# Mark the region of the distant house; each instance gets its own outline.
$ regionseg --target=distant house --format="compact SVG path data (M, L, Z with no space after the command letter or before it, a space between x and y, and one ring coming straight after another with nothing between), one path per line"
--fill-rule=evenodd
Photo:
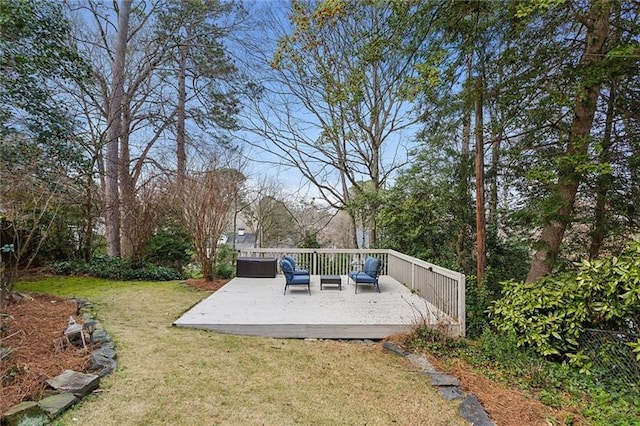
M253 233L246 233L243 229L242 231L238 230L240 231L236 233L230 233L226 234L227 238L226 244L233 247L235 239L235 246L236 250L250 249L255 247L256 239L256 235Z

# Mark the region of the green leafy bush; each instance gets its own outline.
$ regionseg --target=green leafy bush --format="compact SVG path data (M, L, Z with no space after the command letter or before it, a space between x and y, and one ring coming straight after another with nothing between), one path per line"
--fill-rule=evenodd
M469 275L466 279L466 283L465 287L466 293L466 335L471 338L478 338L488 326L488 320L486 312L492 301L497 299L495 290L486 285L478 287L475 275Z
M120 280L134 280L167 281L185 278L182 273L168 267L154 265L150 263L139 263L135 264L128 260L114 257L93 257L90 262L76 261L67 261L57 262L52 265L55 273L63 275L88 275L100 278L104 278Z
M640 326L640 240L631 240L620 255L592 261L583 261L577 265L578 270L575 274L567 273L546 277L534 283L517 282L511 281L503 283L503 298L493 303L489 310L493 325L502 332L515 335L519 345L530 346L544 356L565 356L572 353L570 360L583 361L581 357L574 355L578 348L578 340L585 328L596 328L625 331L638 330Z
M234 258L234 253L233 249L229 246L225 245L221 245L218 249L216 265L214 272L217 278L229 279L235 277Z
M144 259L154 264L174 268L172 269L181 270L191 258L190 251L192 247L191 239L183 227L178 223L169 223L168 225L154 233L149 240L144 251Z

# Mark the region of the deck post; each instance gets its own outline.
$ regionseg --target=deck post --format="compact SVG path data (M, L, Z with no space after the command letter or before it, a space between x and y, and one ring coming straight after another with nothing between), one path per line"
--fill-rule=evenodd
M460 274L460 277L458 281L458 319L460 326L460 336L463 337L466 335L466 278L464 274Z
M317 267L318 263L318 255L317 251L313 251L312 256L312 269L311 274L313 275L317 275L318 273Z
M415 268L416 266L414 262L411 262L411 289L415 291Z

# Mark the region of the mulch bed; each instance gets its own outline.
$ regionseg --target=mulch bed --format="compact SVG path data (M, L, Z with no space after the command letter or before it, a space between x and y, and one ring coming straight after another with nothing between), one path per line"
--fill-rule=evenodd
M195 288L201 290L215 292L230 281L230 279L215 279L212 281L207 281L203 279L188 279L184 283L190 287Z
M565 419L571 419L571 425L584 425L589 424L582 415L574 410L556 409L545 405L534 397L520 390L492 380L474 371L472 367L461 359L457 359L449 365L444 365L435 358L429 354L425 354L433 365L439 369L460 378L462 389L475 395L480 401L492 421L501 426L533 426L553 424L547 419L555 418L558 425L565 425Z
M11 354L0 362L0 413L4 412L12 406L24 400L39 399L46 387L45 380L55 377L67 369L82 371L87 368L91 350L62 343L63 333L68 324L71 315L77 322L81 322L76 316L76 302L47 295L25 296L22 300L5 302L3 311L5 331L0 346L4 348L11 348Z

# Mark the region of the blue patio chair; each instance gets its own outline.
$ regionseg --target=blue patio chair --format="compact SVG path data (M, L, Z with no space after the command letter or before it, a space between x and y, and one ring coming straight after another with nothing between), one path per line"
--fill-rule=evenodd
M294 275L309 275L309 271L305 269L299 269L296 267L296 263L293 257L287 255L283 257L283 259L288 260L291 264L293 268L293 271Z
M291 263L287 260L283 259L280 264L283 274L284 274L286 283L285 282L284 294L286 295L287 288L290 286L298 286L305 285L307 286L307 290L310 296L310 276L308 273L305 275L298 275L294 274L294 269Z
M365 262L362 270L354 272L349 273L349 277L354 281L355 285L355 293L357 294L359 284L365 284L374 286L380 294L380 289L378 280L381 268L381 262L379 259L372 257L368 257Z

